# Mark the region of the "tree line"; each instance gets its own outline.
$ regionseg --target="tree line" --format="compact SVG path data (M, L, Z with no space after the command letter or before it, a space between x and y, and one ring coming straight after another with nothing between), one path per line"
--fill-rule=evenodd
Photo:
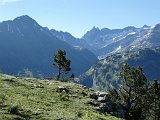
M115 103L116 109L117 111L118 109L121 113L121 117L122 117L127 120L148 120L146 119L153 120L160 120L160 82L159 84L158 80L153 80L150 84L146 77L141 67L131 67L127 64L124 64L120 73L120 77L119 77L122 82L121 88L117 90L113 88L110 92L112 101Z

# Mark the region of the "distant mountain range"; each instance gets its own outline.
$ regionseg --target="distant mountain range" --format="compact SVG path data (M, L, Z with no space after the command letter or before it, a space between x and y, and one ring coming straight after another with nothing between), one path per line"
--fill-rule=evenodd
M94 87L99 89L106 88L110 86L114 86L118 87L120 83L117 78L118 73L123 63L128 63L133 66L141 66L144 70L146 74L149 79L160 79L158 71L160 71L159 67L160 54L159 49L154 49L160 46L160 24L153 26L149 26L145 25L140 28L138 28L131 26L121 29L111 29L105 28L101 29L94 27L89 31L81 38L76 38L67 32L59 31L40 26L37 22L28 16L24 15L11 20L0 23L0 70L4 72L4 73L16 75L20 73L25 69L29 70L35 75L51 76L56 73L56 69L53 69L52 62L53 64L53 57L59 48L67 52L67 57L71 59L72 63L71 62L72 71L76 76L81 75L81 83L86 85L89 87ZM100 60L98 61L97 56Z
M146 25L141 28L129 27L127 27L123 29L112 29L114 30L105 29L99 30L95 28L88 33L86 35L85 34L83 38L89 41L89 37L88 39L89 34L91 34L90 32L95 31L96 31L97 35L94 38L92 42L92 47L93 45L95 50L96 48L95 54L100 57L103 58L111 54L119 52L128 51L136 49L153 48L155 48L160 45L160 26L158 23L156 26L152 26L152 27Z
M24 15L16 18L13 20L5 21L1 23L0 24L0 68L4 73L16 75L20 72L26 69L32 72L33 72L34 75L53 76L53 73L56 73L56 69L54 69L52 65L53 61L53 57L56 52L60 49L65 50L67 54L67 57L72 60L71 61L72 72L76 75L78 75L86 71L92 65L97 61L97 58L93 53L86 49L82 48L75 48L70 45L62 40L58 39L50 30L41 26L34 20L28 16Z
M139 28L138 28L131 26L121 29L111 29L105 28L101 29L94 27L89 31L81 38L76 38L70 34L69 33L60 31L52 30L51 31L53 35L62 40L67 42L69 44L74 47L81 48L86 48L93 52L99 59L102 59L109 55L116 53L133 50L135 49L154 48L155 48L160 45L160 24L158 24L154 26L150 26L144 25L143 27Z

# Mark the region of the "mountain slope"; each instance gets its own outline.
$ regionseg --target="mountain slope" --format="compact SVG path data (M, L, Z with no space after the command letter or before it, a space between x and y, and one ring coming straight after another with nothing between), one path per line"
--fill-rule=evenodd
M0 74L0 119L3 120L36 120L36 119L41 120L47 119L48 120L119 120L121 119L115 117L108 114L103 114L97 111L95 107L89 104L87 104L88 101L92 101L93 100L89 98L89 94L93 92L92 90L85 87L84 86L71 83L62 82L46 80L39 80L32 78L17 78L12 76L4 75ZM67 93L57 91L60 86L65 88L70 91L70 94L65 94ZM84 97L83 93L87 94Z
M23 71L23 69L28 69L33 72L34 76L35 75L41 74L45 76L49 76L53 74L55 72L52 65L53 59L54 54L60 49L65 50L67 53L67 57L72 60L71 61L72 72L76 75L80 74L85 71L92 65L97 61L97 59L95 55L89 51L85 49L76 49L71 46L65 42L61 40L60 40L54 36L44 28L39 25L36 21L29 17L30 16L25 15L17 18L12 21L7 21L0 23L0 69L5 73L17 75L20 71Z
M57 38L66 42L72 46L78 49L79 47L79 49L84 48L88 48L86 49L90 48L90 47L85 40L77 38L76 38L70 34L71 33L61 31L57 31L53 29L50 30L51 34L53 34L53 36L57 37Z
M139 66L143 69L145 74L149 81L150 80L156 79L160 80L159 72L160 70L159 65L160 67L160 48L154 49L154 50L146 48L147 49L141 50L137 50L124 53L117 53L109 56L104 59L101 60L94 65L86 72L82 75L80 77L81 83L89 87L93 87L95 89L102 90L106 89L107 90L111 87L113 86L117 88L118 88L121 83L121 82L118 77L119 75L119 73L123 64L127 63L131 66L135 66L135 67Z
M159 43L160 35L160 24L158 24L156 25L151 27L151 26L144 25L144 26L140 28L136 28L131 26L121 29L112 29L104 28L100 30L99 28L95 28L95 27L86 33L82 38L83 39L91 46L91 48L90 50L96 54L100 59L105 57L111 54L115 54L113 53L128 51L141 48L141 49L148 48L155 48L159 46L160 46L160 41Z

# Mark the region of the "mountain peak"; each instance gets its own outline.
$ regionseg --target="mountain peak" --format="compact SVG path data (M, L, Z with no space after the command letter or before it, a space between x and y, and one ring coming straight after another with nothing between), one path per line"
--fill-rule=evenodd
M90 30L100 30L99 27L92 26L94 27Z
M43 28L33 19L29 16L27 15L21 15L23 16L16 17L16 18L12 20L4 21L1 23L0 24L0 31L4 31L2 32L6 31L9 32L16 33L23 36L25 31L29 31L34 30L31 32L36 31L43 31Z
M30 16L26 15L22 15L18 17L16 18L32 18Z
M137 28L133 26L129 26L122 29L126 30L137 29Z
M27 15L23 15L21 16L20 16L14 19L13 21L20 21L18 20L22 21L27 22L33 22L31 23L35 22L33 23L37 22L29 16Z
M141 28L149 28L151 26L145 25Z
M13 22L15 25L21 28L27 29L25 28L30 29L30 28L37 29L38 27L38 30L42 30L43 29L42 26L39 25L34 19L27 15L24 15L20 16L14 19Z
M160 30L160 24L156 24L154 28L154 30Z

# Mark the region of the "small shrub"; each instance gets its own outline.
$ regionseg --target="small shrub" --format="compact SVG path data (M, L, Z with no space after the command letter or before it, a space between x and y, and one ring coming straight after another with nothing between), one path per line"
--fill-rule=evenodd
M20 106L18 105L12 104L14 105L10 105L8 109L8 112L12 114L17 114L15 115L19 114L19 112Z
M4 106L5 104L6 99L7 101L6 94L3 94L1 95L0 96L0 106Z
M81 118L82 118L84 114L80 111L78 111L77 114L78 117Z
M69 101L69 95L65 93L60 93L59 96L60 96L60 100L65 101Z

